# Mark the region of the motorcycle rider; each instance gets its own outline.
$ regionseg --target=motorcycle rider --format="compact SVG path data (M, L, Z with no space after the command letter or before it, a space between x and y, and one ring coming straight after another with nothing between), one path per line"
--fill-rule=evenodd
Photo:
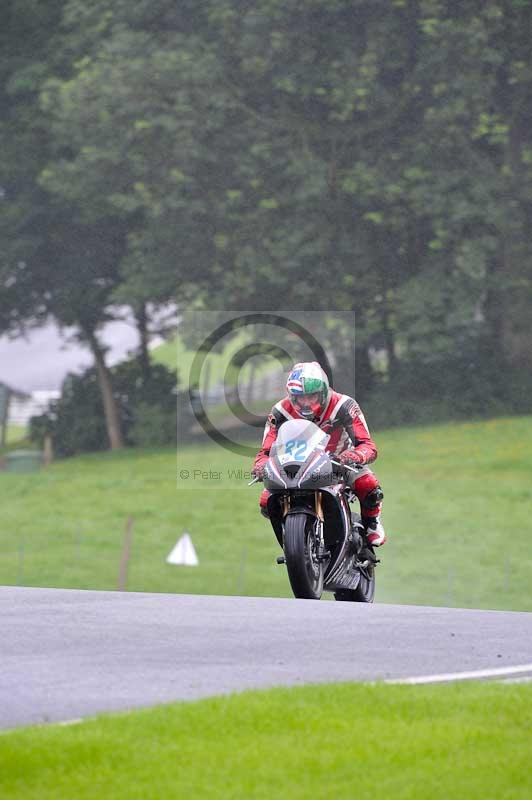
M270 448L276 439L279 428L286 420L300 418L312 421L331 437L325 449L346 466L362 466L351 485L360 503L362 521L364 525L368 544L374 547L383 545L387 538L380 519L383 493L376 476L368 466L377 458L377 448L371 437L364 415L357 402L350 396L336 392L330 388L327 376L318 362L302 362L294 365L289 374L286 386L288 395L274 405L265 425L262 446L255 459L252 474L261 480L264 467L269 458ZM261 494L259 503L261 512L268 517L267 503L270 492L265 488Z

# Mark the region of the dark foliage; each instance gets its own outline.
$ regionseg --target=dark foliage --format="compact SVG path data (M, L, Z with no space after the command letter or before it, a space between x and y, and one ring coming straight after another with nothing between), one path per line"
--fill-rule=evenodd
M119 409L126 443L130 445L158 446L175 442L176 376L162 365L152 365L147 380L143 375L140 360L136 359L119 365L112 370L115 395ZM95 369L91 368L80 375L69 375L63 384L61 398L53 404L49 413L32 418L30 425L30 436L33 441L41 444L46 434L52 434L55 454L60 457L71 456L80 453L107 449L108 443L103 406Z

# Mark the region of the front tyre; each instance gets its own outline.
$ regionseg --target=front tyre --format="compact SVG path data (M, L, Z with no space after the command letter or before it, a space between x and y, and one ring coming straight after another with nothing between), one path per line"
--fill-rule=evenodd
M284 526L284 550L288 574L292 590L296 598L320 600L323 589L324 566L322 562L318 560L318 545L315 534L316 521L313 517L303 513L287 515Z

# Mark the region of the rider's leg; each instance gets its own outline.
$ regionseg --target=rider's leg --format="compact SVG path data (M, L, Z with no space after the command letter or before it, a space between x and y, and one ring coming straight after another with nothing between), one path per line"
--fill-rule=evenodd
M268 497L269 499L271 493L267 489L263 489L260 496L259 501L260 511L266 518L270 518L269 517L267 506Z
M366 530L366 536L368 543L374 546L379 546L385 543L387 538L379 516L382 506L383 493L376 476L371 470L366 469L363 474L354 481L352 487L360 502L362 521Z

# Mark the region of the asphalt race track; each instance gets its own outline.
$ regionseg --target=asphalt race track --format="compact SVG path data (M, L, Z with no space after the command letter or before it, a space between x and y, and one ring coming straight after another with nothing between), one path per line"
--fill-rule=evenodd
M107 711L120 710L261 687L347 680L393 680L456 673L486 671L478 677L529 678L532 673L532 613L481 611L408 606L354 604L283 599L148 594L0 587L0 728L55 721L67 721Z

